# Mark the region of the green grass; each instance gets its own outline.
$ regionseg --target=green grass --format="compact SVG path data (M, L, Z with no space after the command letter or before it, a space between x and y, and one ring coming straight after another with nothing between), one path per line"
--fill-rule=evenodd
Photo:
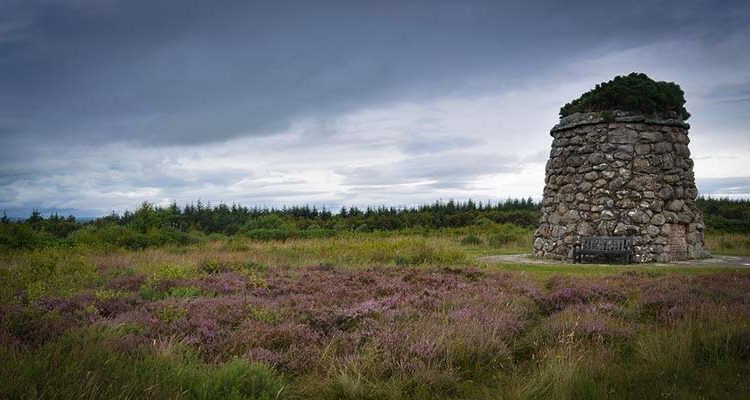
M14 399L159 399L174 398L197 399L276 399L284 392L285 385L282 379L266 366L238 359L221 364L208 364L199 360L194 350L177 342L166 340L154 344L153 348L117 349L111 347L111 341L118 333L107 329L84 329L73 331L38 349L29 352L0 346L0 354L4 361L0 367L0 397Z
M627 272L645 273L655 275L675 274L686 275L694 275L721 272L750 273L750 268L741 268L725 266L699 266L683 265L679 266L665 265L623 265L601 264L544 264L502 263L483 263L480 267L492 271L505 271L526 273L541 278L547 278L557 275L588 276L597 276L614 275Z

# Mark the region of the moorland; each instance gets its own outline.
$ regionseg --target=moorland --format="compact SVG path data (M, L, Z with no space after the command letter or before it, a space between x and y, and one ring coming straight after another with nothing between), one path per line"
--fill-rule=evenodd
M539 205L525 200L497 204L441 203L413 209L344 209L336 213L305 207L270 211L231 206L156 207L147 203L136 211L81 224L70 218L34 214L22 222L0 222L0 398L152 398L319 399L732 398L750 398L750 269L731 266L646 264L636 265L486 263L480 255L529 253ZM714 254L750 255L750 201L699 199L707 225L707 244Z

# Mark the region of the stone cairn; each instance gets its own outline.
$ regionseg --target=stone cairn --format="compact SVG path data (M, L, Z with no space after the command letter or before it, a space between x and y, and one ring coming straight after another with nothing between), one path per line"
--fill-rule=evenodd
M632 113L614 111L608 112L577 113L563 118L550 132L554 140L547 165L540 224L535 236L534 251L536 256L557 259L570 259L573 246L580 236L630 236L634 238L635 262L668 262L677 260L707 257L703 234L704 228L702 216L695 203L698 192L695 184L692 161L688 147L688 133L689 125L676 117L652 118Z

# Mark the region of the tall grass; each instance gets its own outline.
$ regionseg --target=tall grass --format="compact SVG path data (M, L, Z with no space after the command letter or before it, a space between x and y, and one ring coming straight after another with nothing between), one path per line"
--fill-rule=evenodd
M550 350L531 372L514 382L514 390L510 398L561 399L598 399L602 398L621 399L665 398L686 399L729 398L746 398L750 393L750 366L748 357L750 349L750 331L746 320L738 321L729 315L720 312L712 315L693 316L672 326L647 328L635 335L631 345L632 353L614 357L607 347L598 344L583 346L564 342Z
M705 239L710 252L714 254L740 256L750 256L750 235L737 233L709 233Z
M286 385L273 371L264 365L240 359L234 359L226 363L217 365L207 364L199 360L195 351L178 342L163 340L151 348L122 349L114 347L116 333L103 329L92 328L72 331L36 350L26 351L11 347L0 347L0 354L4 361L0 367L0 397L16 399L147 399L183 398L190 399L277 399L283 394Z
M450 265L472 263L471 259L456 240L451 237L438 237L415 235L406 235L380 236L372 234L355 234L323 239L293 239L282 241L257 241L243 238L215 241L202 244L178 248L166 248L148 249L138 252L129 252L113 259L108 253L93 256L102 263L116 263L125 258L136 270L145 272L153 268L154 264L170 264L181 265L189 269L205 260L217 260L227 262L244 262L251 261L261 265L290 266L296 267L323 264L347 268L368 267L375 265L415 266L420 265Z

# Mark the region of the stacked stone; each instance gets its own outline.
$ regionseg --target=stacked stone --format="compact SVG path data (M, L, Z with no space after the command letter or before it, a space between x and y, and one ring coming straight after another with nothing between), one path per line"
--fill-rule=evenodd
M536 256L559 259L569 259L574 244L580 236L629 236L634 237L635 262L666 262L707 256L703 238L703 220L695 202L698 192L695 185L692 161L688 147L688 124L677 118L649 118L641 115L616 111L601 113L578 113L564 118L550 131L554 139L547 166L540 225L535 235L534 248Z

